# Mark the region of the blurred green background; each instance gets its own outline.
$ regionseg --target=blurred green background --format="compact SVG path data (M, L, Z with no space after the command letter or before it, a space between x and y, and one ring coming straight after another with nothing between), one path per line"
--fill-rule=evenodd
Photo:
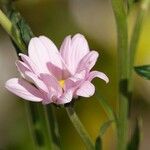
M106 85L103 81L95 79L94 82L96 85L98 91L106 98L113 108L114 110L117 102L117 75L116 77L117 71L116 67L117 65L116 36L115 23L110 0L19 0L15 2L18 11L19 10L31 27L36 36L45 35L52 39L56 44L59 47L64 37L70 34L80 33L85 35L89 43L91 49L99 51L100 56L96 65L96 69L105 72L108 76L110 80L109 84ZM5 82L9 79L18 75L15 65L15 60L18 58L8 36L0 26L0 150L32 150L30 134L28 128L28 126L24 101L15 96L7 91L4 87ZM132 112L130 123L132 128L132 122L136 116L141 115L143 118L143 125L142 129L143 133L142 140L140 146L140 150L148 150L150 135L150 90L150 82L141 78L134 74L134 100L132 106ZM93 97L86 99L83 98L76 103L76 109L78 114L93 140L95 140L99 130L100 125L108 119L97 99L94 95ZM60 130L62 146L63 150L86 150L79 136L74 129L68 118L64 110L57 108L57 113ZM150 63L150 9L144 19L143 28L140 39L135 65L141 65ZM104 137L104 150L115 150L116 136L112 129L109 129ZM137 7L138 3L137 2L129 15L129 31L131 31L136 17Z

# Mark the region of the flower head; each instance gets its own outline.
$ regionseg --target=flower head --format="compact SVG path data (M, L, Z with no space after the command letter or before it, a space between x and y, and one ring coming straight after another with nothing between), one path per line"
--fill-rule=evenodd
M103 73L98 71L91 71L97 60L98 56L98 52L94 51L90 51L88 44L84 36L80 34L77 34L71 38L71 36L67 36L64 40L61 46L59 51L55 45L51 40L44 36L36 37L32 38L29 44L28 51L28 56L23 54L19 54L21 60L16 60L16 65L21 75L21 78L12 78L6 82L6 88L13 93L22 98L30 101L41 102L44 104L54 103L57 104L63 104L68 103L75 97L81 96L84 97L88 97L92 96L95 92L95 86L91 82L93 78L97 77L103 79L107 83L109 80L107 76Z

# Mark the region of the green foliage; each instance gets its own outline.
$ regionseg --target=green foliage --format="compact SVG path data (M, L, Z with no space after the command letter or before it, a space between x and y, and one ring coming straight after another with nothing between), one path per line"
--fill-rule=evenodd
M141 76L146 79L150 80L150 65L145 65L141 66L138 66L134 68L137 74Z
M113 121L114 120L109 120L105 122L104 122L101 127L100 130L99 135L102 137L105 133L107 130L111 125Z
M23 18L21 17L20 13L13 9L10 9L9 12L9 17L13 24L13 28L11 29L14 31L12 31L16 37L19 41L20 43L22 42L27 48L27 46L29 43L29 42L34 35L33 34L30 28Z
M115 114L112 109L112 108L105 99L106 98L103 98L99 92L100 91L96 91L96 94L95 92L96 97L100 103L104 110L110 120L115 120L116 116L115 118Z
M95 146L95 150L102 150L102 140L100 136L98 136L96 140Z
M105 122L104 122L100 128L99 134L97 138L96 139L95 146L95 150L102 150L102 138L104 134L105 134L107 130L111 125L113 121L114 120L109 120Z
M127 150L138 150L139 149L140 137L140 121L138 120L136 121L136 125L134 131L134 132L129 143L128 144Z

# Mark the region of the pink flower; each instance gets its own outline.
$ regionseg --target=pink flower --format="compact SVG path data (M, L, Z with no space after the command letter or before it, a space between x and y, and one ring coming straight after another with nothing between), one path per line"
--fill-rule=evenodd
M63 104L68 103L74 98L80 96L84 97L88 97L92 96L95 92L95 86L91 82L93 78L97 77L102 79L106 81L106 84L109 80L108 77L104 73L97 71L91 71L97 60L98 56L98 52L89 50L89 47L87 42L83 35L77 34L71 38L71 36L67 36L64 40L61 46L59 52L55 44L51 40L44 36L36 37L32 38L29 44L28 51L28 56L23 54L19 54L22 61L18 60L16 61L16 65L22 77L20 78L12 78L6 82L6 88L13 93L22 98L30 101L41 102L44 104L54 103L57 104Z

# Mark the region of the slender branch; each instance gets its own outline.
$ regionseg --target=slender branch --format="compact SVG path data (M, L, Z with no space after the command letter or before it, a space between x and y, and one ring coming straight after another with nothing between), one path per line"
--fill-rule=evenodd
M128 92L127 88L129 72L128 68L129 63L128 49L128 43L127 18L126 12L124 7L124 3L123 0L112 0L112 6L114 13L117 27L118 45L118 71L119 71L118 75L119 87L118 91L119 95L119 111L117 129L118 127L118 138L117 149L120 150L124 150L126 149L127 137L127 133L128 129L127 125L128 119L127 121L128 109Z
M88 150L94 150L94 145L90 137L82 124L77 115L73 107L69 106L67 106L66 109L68 115L75 128L79 134L83 141L85 145Z

